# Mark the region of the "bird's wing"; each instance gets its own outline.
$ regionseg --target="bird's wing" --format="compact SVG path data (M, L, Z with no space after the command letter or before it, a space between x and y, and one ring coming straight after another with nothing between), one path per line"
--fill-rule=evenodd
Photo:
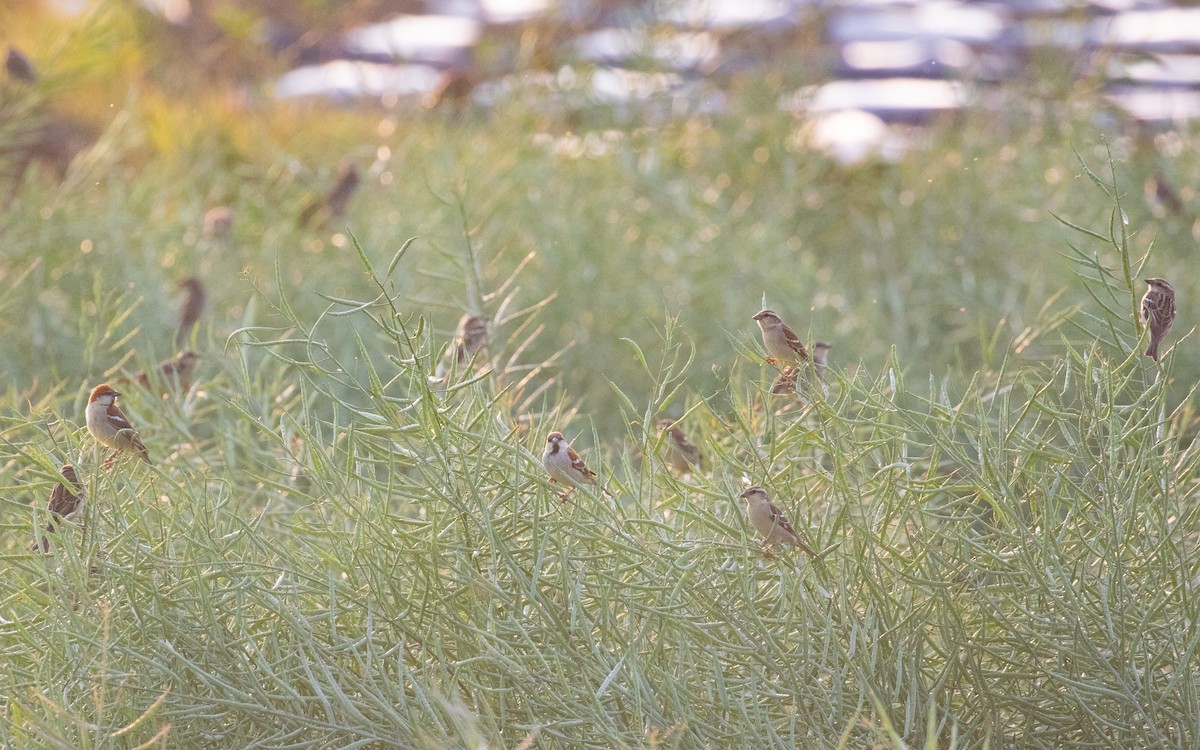
M133 430L133 426L120 409L114 404L110 404L107 409L107 416L110 424L118 430Z
M65 516L70 514L76 510L78 506L78 499L63 483L58 483L52 490L48 506L48 510L56 516Z
M808 357L807 352L803 342L795 332L787 325L783 325L782 328L787 345L799 354L803 358Z
M791 523L781 510L772 501L769 506L772 521L776 526L788 535L792 537L797 537L796 533Z
M572 448L568 446L567 451L567 456L573 469L579 472L587 479L592 479L596 476L587 466L578 453Z

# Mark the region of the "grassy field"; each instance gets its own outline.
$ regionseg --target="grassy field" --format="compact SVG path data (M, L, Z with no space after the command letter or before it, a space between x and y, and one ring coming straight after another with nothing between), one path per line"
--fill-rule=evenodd
M657 123L619 121L600 107L553 115L525 100L467 116L230 104L222 93L170 92L155 83L150 62L128 53L97 74L75 73L79 112L100 113L100 141L59 181L34 169L15 187L0 222L0 352L4 362L0 619L0 747L472 747L924 747L929 748L1194 747L1200 740L1199 456L1196 425L1192 217L1157 216L1142 198L1143 179L1159 170L1184 189L1200 181L1193 134L1136 140L1082 87L1051 104L1016 82L990 110L935 124L900 163L840 167L804 146L769 77L730 82L728 114ZM208 283L210 307L193 344L204 359L193 388L164 398L130 384L122 401L157 463L105 470L82 417L88 392L173 354L179 279L195 273ZM800 407L774 398L752 315L767 303L805 335L834 344L828 385ZM822 557L762 553L736 497L749 482L765 485ZM614 493L561 502L539 466L546 433L562 429ZM1175 281L1180 314L1161 368L1138 354L1145 344L1131 316L1149 274ZM28 552L60 463L79 465L91 504L45 556ZM430 380L464 310L494 318L488 361L439 383ZM358 163L365 185L340 223L299 228L300 205L327 187L344 156ZM706 454L706 470L678 479L662 464L655 421L672 414ZM202 236L204 213L227 204L237 218L227 241ZM116 11L88 31L61 31L83 49L128 21Z

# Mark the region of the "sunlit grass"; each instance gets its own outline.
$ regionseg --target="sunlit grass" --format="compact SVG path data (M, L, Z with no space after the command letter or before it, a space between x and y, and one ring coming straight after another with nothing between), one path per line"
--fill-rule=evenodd
M4 439L0 659L5 663L0 744L22 746L493 747L1190 747L1196 740L1197 480L1188 225L1150 217L1138 192L1148 155L1071 119L1053 135L1018 127L1021 113L933 127L930 148L891 166L838 167L796 144L792 116L748 105L722 117L616 130L601 110L580 113L585 129L514 106L472 118L282 108L254 117L228 111L176 129L188 110L168 97L133 94L62 183L29 174L6 213L0 255L0 345L8 377L0 435ZM193 390L164 400L130 385L121 401L157 461L104 472L81 415L90 386L126 376L174 352L176 279L193 273L207 281L211 306L194 342L204 361ZM751 316L766 300L806 336L834 342L832 373L801 405L774 398ZM1176 280L1181 313L1161 370L1145 359L1132 312L1144 270ZM762 553L736 497L749 482L765 485L822 558ZM59 464L79 464L91 501L84 518L54 538L49 557L27 552ZM544 438L562 429L616 497L581 491L564 503L539 467ZM342 224L306 230L296 223L303 200L324 191L344 156L355 159L367 180ZM469 309L492 317L491 347L471 365L434 378L460 315ZM662 464L655 422L670 413L706 454L706 470L677 478ZM235 210L229 241L202 236L203 213L221 203ZM1197 170L1187 150L1172 164L1180 178Z

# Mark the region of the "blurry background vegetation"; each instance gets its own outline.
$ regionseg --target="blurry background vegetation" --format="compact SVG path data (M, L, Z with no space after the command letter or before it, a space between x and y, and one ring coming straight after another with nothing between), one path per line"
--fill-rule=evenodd
M985 109L950 114L921 135L926 145L893 165L873 162L845 168L811 151L802 137L804 123L776 107L779 87L819 73L804 67L759 71L729 81L731 107L726 113L644 124L619 122L604 105L561 108L520 101L465 115L270 101L262 79L288 62L251 41L269 13L288 13L332 33L371 16L371 4L219 4L205 18L238 17L246 31L224 20L218 46L195 30L186 35L129 3L102 3L81 16L62 20L30 3L9 6L3 21L14 43L31 50L45 79L36 94L8 91L8 96L45 98L30 122L11 118L4 126L13 143L44 118L65 118L98 140L63 183L42 175L8 187L17 199L5 222L8 251L45 257L48 273L78 276L50 282L59 293L75 294L98 273L106 292L133 282L148 312L168 317L175 278L196 272L211 285L222 331L235 326L255 284L272 289L277 258L288 286L342 295L360 283L360 271L347 259L345 227L352 229L368 252L385 258L409 237L419 237L398 291L444 335L470 303L460 279L431 276L465 263L465 227L495 283L532 250L524 284L531 300L553 294L541 356L572 341L578 345L562 362L561 382L572 395L606 392L605 377L634 390L637 369L619 339L675 318L697 347L696 389L708 393L735 360L728 337L754 338L749 318L765 299L797 327L832 342L838 362L878 366L895 346L906 365L937 374L987 361L997 344L1035 324L1089 298L1070 275L1069 240L1111 265L1114 250L1073 237L1053 215L1084 226L1107 226L1113 206L1082 177L1080 157L1099 170L1113 152L1134 255L1154 246L1153 273L1179 279L1193 244L1191 214L1155 218L1140 193L1143 180L1161 170L1187 191L1194 158L1186 132L1149 137L1103 113L1084 80L1061 92L1063 100L1026 96L1030 82L1016 81ZM339 225L306 232L289 219L330 183L343 157L366 172L366 186ZM199 230L205 211L227 203L235 208L234 237L224 248L204 247ZM62 377L86 379L76 357L53 357ZM36 286L23 285L5 304L28 311ZM1176 372L1195 372L1197 361L1184 346L1175 357ZM308 294L292 302L315 311L325 303ZM1022 356L1052 356L1053 339ZM1188 321L1189 297L1180 293L1180 320ZM70 334L54 344L78 350Z

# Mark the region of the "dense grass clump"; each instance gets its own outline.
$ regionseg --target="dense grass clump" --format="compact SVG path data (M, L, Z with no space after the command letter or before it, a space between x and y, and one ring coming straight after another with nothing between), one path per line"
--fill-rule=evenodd
M1139 185L1186 136L1160 137L1154 152L1067 110L1058 119L1030 116L1041 106L1014 95L1006 114L931 126L927 146L893 164L835 165L806 148L792 116L735 96L730 114L620 129L599 107L561 119L520 102L457 118L275 108L249 116L198 118L152 87L123 101L97 146L75 160L61 182L34 167L19 180L0 229L0 354L6 363L0 601L0 747L1194 747L1200 706L1196 636L1200 458L1196 443L1190 219L1152 214ZM176 281L191 274L206 280L210 310L189 344L203 356L193 388L164 396L125 382L121 401L156 459L107 471L82 422L86 395L175 353ZM769 303L807 338L833 342L833 367L799 402L775 396L750 315ZM748 483L763 484L821 558L761 550L736 497ZM1180 316L1160 367L1138 354L1146 342L1132 316L1146 274L1175 280ZM50 555L28 552L60 463L77 464L91 502L82 518L51 537ZM614 494L579 491L564 502L539 465L546 433L561 429ZM337 225L299 226L300 205L327 187L345 155L359 164L366 186ZM656 421L670 414L706 454L704 469L679 477L664 465ZM491 345L472 362L450 367L444 353L463 312L491 318ZM216 204L233 209L231 237L204 236L203 215ZM1200 172L1192 149L1181 149L1167 171L1183 185ZM183 119L190 140L168 138Z

